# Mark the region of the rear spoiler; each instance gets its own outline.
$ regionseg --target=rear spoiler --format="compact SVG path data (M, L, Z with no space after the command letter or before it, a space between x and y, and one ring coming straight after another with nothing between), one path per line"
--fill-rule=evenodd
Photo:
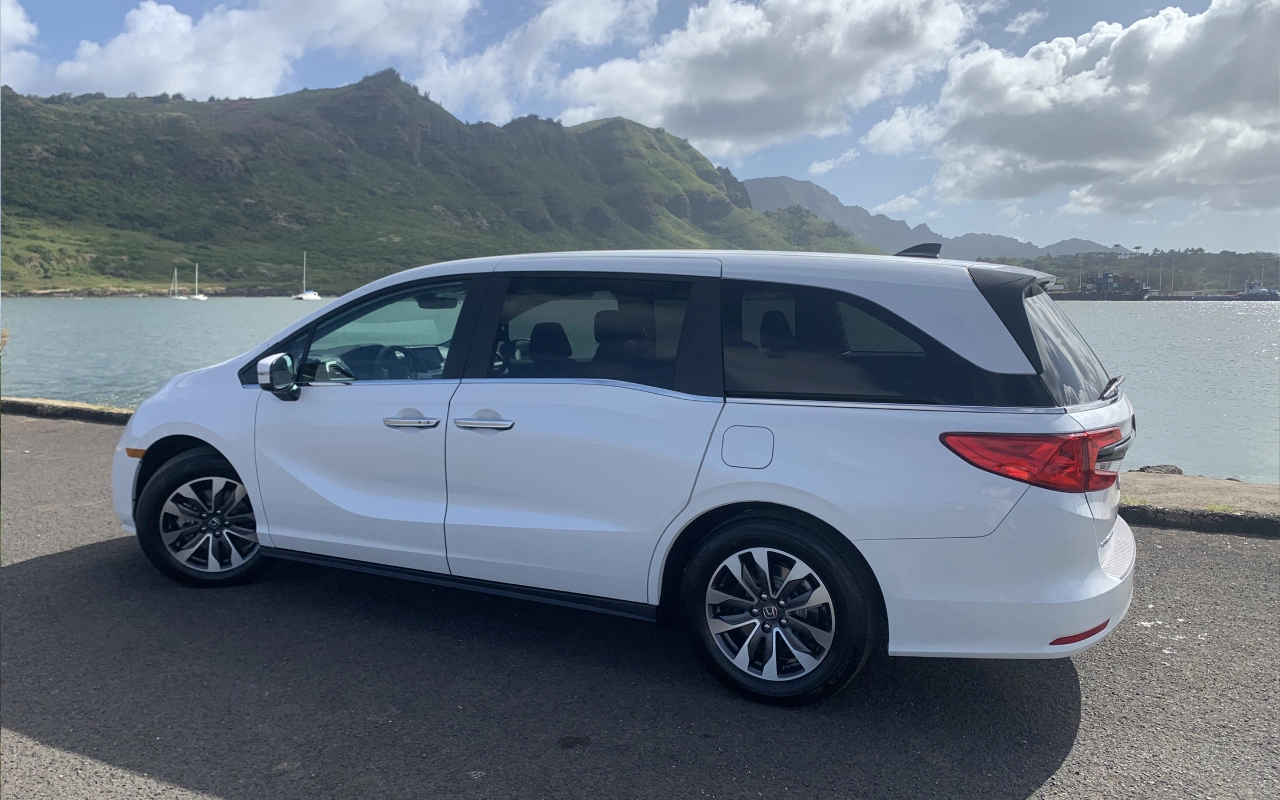
M1024 299L1029 288L1050 282L1054 276L1029 270L1015 269L1003 269L994 265L990 267L972 265L967 268L971 279L1019 346L1037 374L1043 374L1044 365L1034 339L1024 304Z

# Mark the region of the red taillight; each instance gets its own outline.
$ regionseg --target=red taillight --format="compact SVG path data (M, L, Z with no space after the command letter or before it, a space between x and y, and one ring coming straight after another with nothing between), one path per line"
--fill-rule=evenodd
M1056 646L1072 644L1088 639L1102 632L1106 628L1109 623L1109 619L1095 627L1080 633L1055 639L1050 642L1050 646Z
M1116 482L1119 473L1099 466L1097 459L1099 450L1122 440L1120 428L1107 429L1071 434L1009 434L947 433L940 436L942 443L965 460L977 467L1015 480L1058 491L1082 492L1106 489ZM1115 466L1107 462L1106 467Z

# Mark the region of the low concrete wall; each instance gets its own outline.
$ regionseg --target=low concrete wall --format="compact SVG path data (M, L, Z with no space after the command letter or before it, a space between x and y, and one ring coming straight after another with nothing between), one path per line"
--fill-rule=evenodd
M1161 507L1142 504L1126 504L1122 502L1119 514L1130 524L1139 526L1183 529L1205 532L1243 533L1280 539L1280 515L1252 512L1234 512L1212 511L1202 509Z
M1280 509L1271 506L1269 495L1273 489L1280 493L1280 488L1180 475L1140 475L1130 472L1121 477L1122 493L1120 513L1131 525L1184 529L1205 532L1240 533L1280 538ZM0 398L0 413L39 417L69 419L116 425L125 425L131 416L131 410L66 401L19 398ZM1246 510L1230 511L1205 509L1206 504L1235 508L1243 506ZM1268 496L1260 506L1256 500L1260 491ZM1130 496L1133 489L1142 492L1142 497ZM1158 501L1159 505L1147 500L1147 495ZM1251 497L1242 497L1242 492L1252 493Z
M132 414L132 410L68 401L5 397L0 399L0 413L27 416L80 420L115 425L126 425Z

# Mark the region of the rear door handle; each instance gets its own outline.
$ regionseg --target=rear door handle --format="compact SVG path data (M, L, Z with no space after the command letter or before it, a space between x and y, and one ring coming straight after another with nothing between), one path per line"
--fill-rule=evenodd
M383 418L383 424L390 428L433 428L439 425L440 421L438 418Z
M458 418L454 420L456 426L463 429L475 429L508 430L514 426L515 422L511 420L499 419Z

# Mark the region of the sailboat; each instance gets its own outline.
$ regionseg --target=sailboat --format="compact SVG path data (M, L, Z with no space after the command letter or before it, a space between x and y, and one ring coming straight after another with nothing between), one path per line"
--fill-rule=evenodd
M189 296L191 300L203 301L208 299L207 295L200 293L199 284L199 270L198 263L195 264L195 293Z
M297 300L322 300L321 296L313 290L307 290L305 285L306 281L306 251L304 251L303 258L303 266L302 289L300 293L293 296L292 299Z
M169 299L183 300L187 300L189 296L178 293L178 269L175 268L172 282L169 294Z

